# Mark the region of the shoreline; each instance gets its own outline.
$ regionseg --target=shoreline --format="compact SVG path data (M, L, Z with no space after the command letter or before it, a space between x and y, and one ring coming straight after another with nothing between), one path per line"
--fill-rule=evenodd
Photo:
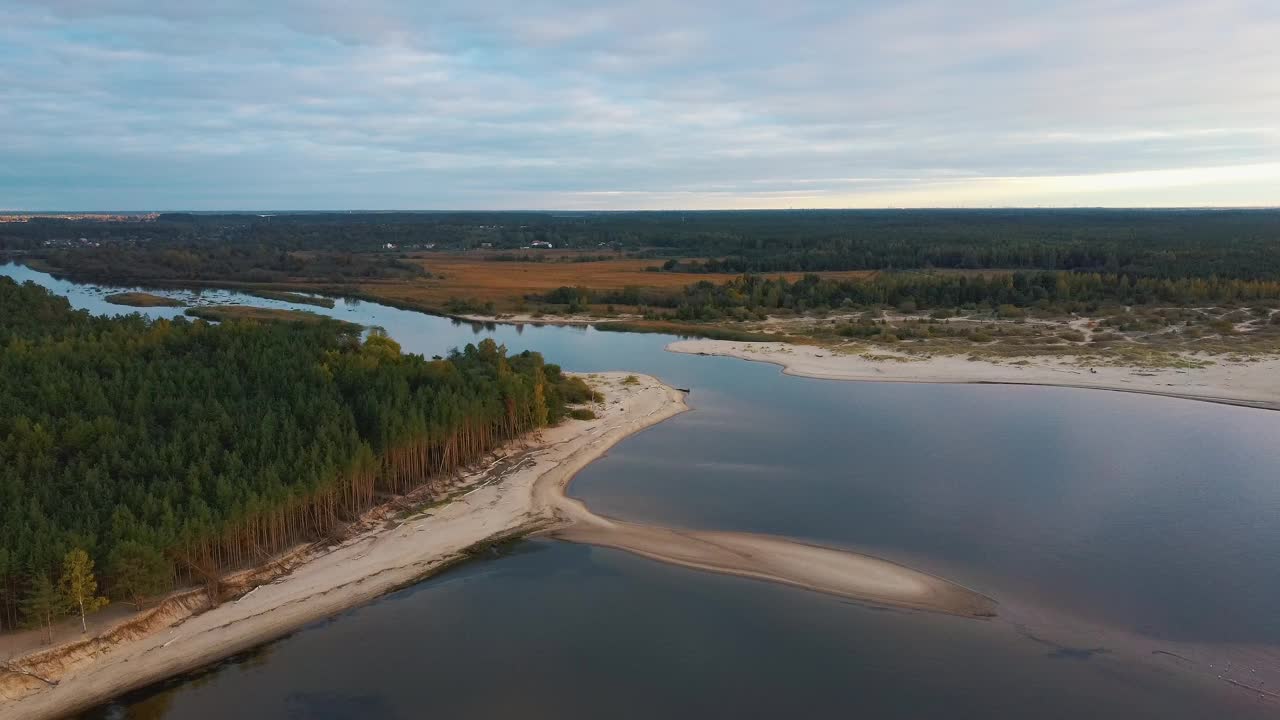
M1018 358L1022 365L946 356L919 358L902 354L879 353L880 359L871 359L858 355L837 353L822 347L792 344L698 339L684 339L669 343L665 350L678 353L727 357L781 366L783 374L817 379L865 382L1016 385L1045 386L1123 392L1207 402L1280 412L1280 357L1244 362L1228 361L1202 368L1183 369L1099 366L1094 371L1047 358Z
M503 449L501 460L468 478L467 490L444 505L425 508L403 521L384 521L298 564L280 576L214 608L184 615L175 621L140 629L136 638L125 632L122 641L95 648L92 639L39 649L25 657L45 655L44 664L66 664L56 686L48 686L15 673L0 673L8 682L0 685L0 714L8 720L60 717L75 713L166 678L173 677L284 636L310 624L415 583L469 557L474 550L535 532L558 522L552 508L540 502L534 488L550 484L564 486L572 476L624 438L686 409L680 394L651 377L635 374L641 383L627 388L620 380L630 373L595 373L597 382L607 381L610 402L594 421L570 421ZM106 631L111 634L148 614L144 611ZM8 662L29 669L18 657ZM494 478L488 470L503 465Z
M0 709L11 720L58 717L81 711L152 683L190 671L279 638L308 625L420 581L470 557L478 548L540 532L561 540L616 549L668 564L777 583L847 598L864 604L979 618L995 616L993 599L936 576L868 555L771 536L735 532L683 530L625 522L596 514L566 492L576 474L625 438L688 409L682 392L646 375L610 371L589 376L607 395L596 420L574 421L542 431L534 442L514 443L488 467L467 477L463 492L442 505L426 508L397 523L378 514L373 529L358 533L315 555L299 552L294 565L272 575L269 567L244 571L251 578L265 573L265 580L235 598L210 609L199 591L180 592L176 610L168 600L152 612L140 612L93 638L42 649L26 656L44 661L16 664L58 681L51 687L17 674L8 674ZM630 374L640 382L629 385L623 379Z

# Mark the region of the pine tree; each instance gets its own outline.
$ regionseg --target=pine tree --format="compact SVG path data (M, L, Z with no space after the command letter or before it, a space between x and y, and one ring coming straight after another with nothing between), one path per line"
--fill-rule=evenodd
M135 541L124 541L113 549L109 557L108 569L113 580L113 594L130 600L135 606L140 606L144 598L163 592L170 581L169 564L158 550Z
M23 602L23 612L30 627L43 627L45 642L52 642L52 624L65 613L66 606L63 597L45 574L37 573L31 582L31 586Z

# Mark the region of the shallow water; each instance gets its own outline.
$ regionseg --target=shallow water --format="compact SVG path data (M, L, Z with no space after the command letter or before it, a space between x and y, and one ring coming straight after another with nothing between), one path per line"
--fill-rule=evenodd
M1194 717L1268 715L1278 710L1213 679L1133 659L1159 648L1230 648L1241 643L1280 647L1280 621L1273 610L1280 593L1280 413L1110 392L1033 387L846 383L787 377L770 365L665 353L666 336L604 333L582 328L478 327L370 303L341 302L331 310L208 291L200 300L302 308L384 328L408 350L431 355L491 335L513 350L534 349L571 370L635 369L690 389L692 411L628 439L580 474L571 491L603 514L670 525L774 533L870 552L948 577L991 595L1006 605L1001 620L986 622L871 609L806 592L664 566L619 553L546 541L522 542L503 558L468 566L310 628L203 675L139 694L96 712L176 717L412 717L427 713L480 717L515 711L536 717L641 716L866 714L872 717ZM102 302L102 292L9 265L0 272L42 282L94 312L132 312ZM1056 616L1107 630L1100 644L1074 644L1053 634ZM174 309L148 309L148 315L174 316Z

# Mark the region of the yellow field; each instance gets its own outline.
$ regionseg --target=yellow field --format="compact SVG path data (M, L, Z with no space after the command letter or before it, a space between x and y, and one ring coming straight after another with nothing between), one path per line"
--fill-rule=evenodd
M650 272L645 268L662 265L660 259L624 259L584 262L550 260L543 262L517 262L485 260L483 255L472 253L447 254L421 253L410 257L430 274L431 278L410 282L398 281L365 283L359 286L360 291L367 295L415 305L439 307L452 298L494 303L499 310L510 311L521 303L525 295L546 293L563 286L581 286L594 290L619 290L633 286L642 290L678 293L684 286L704 280L717 283L733 278L733 274ZM828 277L865 278L875 273L864 271L818 273ZM781 273L790 279L796 279L804 273ZM562 253L551 257L572 257Z

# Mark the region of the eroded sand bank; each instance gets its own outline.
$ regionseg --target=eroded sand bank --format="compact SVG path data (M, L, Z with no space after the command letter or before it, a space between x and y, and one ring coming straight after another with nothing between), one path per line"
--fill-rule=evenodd
M781 343L688 339L669 343L667 350L680 353L725 356L780 365L786 374L823 379L888 382L1030 384L1133 392L1207 401L1280 411L1280 357L1236 361L1222 358L1204 368L1148 368L1099 366L1091 369L1052 358L1016 358L1024 364L1000 363L948 355L919 358L899 353L876 351L876 360L857 354L838 353L822 347Z

